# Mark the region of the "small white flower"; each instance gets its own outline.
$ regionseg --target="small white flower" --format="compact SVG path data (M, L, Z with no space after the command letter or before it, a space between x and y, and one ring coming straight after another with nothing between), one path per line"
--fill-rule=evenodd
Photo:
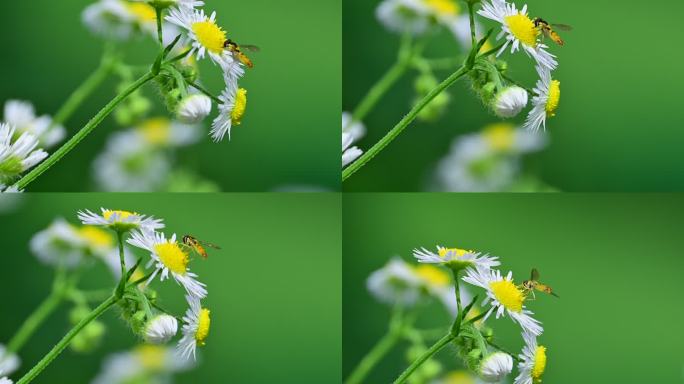
M106 227L118 231L127 231L135 229L146 230L154 230L164 228L163 220L129 211L119 210L112 210L101 208L102 214L97 214L87 210L78 212L78 218L86 225L93 225Z
M538 65L537 71L540 76L533 91L536 93L532 101L533 107L528 116L525 123L524 128L534 131L538 131L542 126L546 131L546 118L555 116L560 100L560 82L551 78L551 71Z
M171 376L173 373L185 371L192 368L195 364L193 362L182 359L171 349L165 346L144 344L137 347L130 351L116 353L107 357L104 361L102 372L92 381L92 384L121 384L137 382L141 380L146 383L167 383L171 382Z
M6 377L2 377L1 379L0 377L0 384L13 384L13 381Z
M176 335L178 328L178 324L175 317L165 314L160 314L147 321L144 331L144 339L147 343L154 344L163 344L167 342Z
M4 121L10 125L14 126L16 129L15 135L20 135L25 132L32 134L39 140L39 145L48 149L64 139L66 132L65 128L60 125L53 126L52 118L46 115L38 117L35 114L34 106L29 102L18 100L9 100L5 103L4 110Z
M73 268L80 264L85 255L86 247L85 239L80 236L77 229L62 218L58 218L46 229L35 234L30 241L30 248L32 252L43 263L54 266L61 266L65 268Z
M527 106L528 100L528 94L526 90L517 86L509 86L497 93L492 103L492 108L497 116L503 118L511 118L516 116Z
M406 262L399 258L392 258L386 265L372 273L369 277L366 284L369 291L375 298L381 302L392 305L400 305L406 307L412 306L417 302L421 295L420 288L421 281L419 277Z
M414 249L413 255L420 263L439 264L443 264L450 267L459 269L472 267L483 268L491 268L500 265L497 257L482 254L478 252L456 248L445 248L437 245L437 254L424 248L418 249Z
M362 150L355 146L353 147L349 147L353 144L354 140L352 135L346 132L342 132L342 166L343 168L355 160L363 154Z
M388 30L399 33L409 33L413 35L419 35L428 31L433 27L441 24L447 26L456 21L461 9L459 4L453 0L384 0L376 10L376 15L378 19Z
M218 107L219 111L219 115L215 119L212 124L210 135L215 142L221 141L227 133L230 141L231 130L234 125L240 125L246 109L247 103L247 92L244 88L234 89L228 87L224 89L219 97L222 102Z
M200 301L189 297L188 300L190 307L183 318L184 325L182 326L183 336L179 342L177 347L178 353L182 358L189 360L191 356L196 360L196 350L198 346L204 346L209 333L211 320L210 315L210 310L202 307Z
M362 122L353 121L352 114L348 112L342 112L342 132L347 133L352 137L354 142L358 141L364 136L366 132L366 128Z
M519 324L523 331L538 335L542 334L543 329L540 322L532 317L533 313L524 307L525 294L519 287L514 284L511 271L506 277L502 277L500 271L486 268L468 268L463 281L473 285L478 286L486 290L487 296L482 305L492 304L485 317L484 322L495 310L497 319L507 313L515 323Z
M203 94L189 94L179 102L176 112L177 119L183 123L192 124L197 123L202 121L211 113L212 103L211 99L207 96Z
M93 177L101 190L112 192L149 192L159 190L168 178L171 168L168 158L160 151L154 150L141 141L132 141L126 146L113 145L114 141L124 136L112 137L107 149L96 158L93 164ZM122 132L115 135L128 133Z
M540 31L534 24L527 14L527 4L520 10L517 9L514 3L509 3L504 0L491 0L482 2L482 9L477 13L482 16L500 23L502 26L502 30L497 39L506 38L506 41L496 56L501 55L510 45L512 54L521 48L540 65L552 70L557 67L557 62L555 56L546 51L548 47L540 42Z
M21 365L21 361L19 357L14 353L9 353L5 345L0 344L0 372L6 375L10 375L16 371Z
M147 268L154 266L154 271L148 280L147 285L159 274L161 282L166 280L170 275L177 283L183 287L190 296L199 299L205 298L207 294L206 285L200 282L196 279L197 275L189 271L188 267L189 259L188 253L177 243L175 233L167 240L165 234L150 230L144 229L145 230L133 232L128 243L136 247L149 251L152 258L148 264Z
M483 358L480 364L479 373L480 378L486 382L493 383L497 383L504 379L507 375L511 373L513 366L513 360L511 356L502 352L494 352Z
M518 364L519 375L515 379L514 384L531 384L541 382L541 378L545 370L547 358L546 355L546 347L538 345L536 336L525 332L523 335L525 342L522 353L519 355L520 361Z
M24 172L36 165L46 158L48 153L41 149L36 149L39 143L37 138L29 132L23 132L14 142L15 131L14 127L4 123L0 123L0 183L7 183L13 181Z

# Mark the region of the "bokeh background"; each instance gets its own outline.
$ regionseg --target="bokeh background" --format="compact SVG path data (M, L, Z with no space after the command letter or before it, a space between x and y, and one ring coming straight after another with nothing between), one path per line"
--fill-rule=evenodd
M511 270L517 281L528 278L531 267L539 268L542 279L560 295L560 300L543 294L527 305L546 326L540 342L548 347L548 364L543 380L550 383L681 383L683 379L684 355L682 351L684 311L680 305L684 284L681 278L684 262L681 253L684 246L681 229L684 224L684 198L676 195L565 195L401 194L348 194L344 196L343 231L343 348L345 377L387 328L390 309L372 300L365 287L365 280L371 272L383 266L395 254L410 262L412 248L440 245L473 249L501 257L503 271ZM400 349L383 360L366 382L371 383L389 382L408 366ZM522 346L518 327L506 319L491 320L500 343L517 352ZM420 323L427 328L446 324L449 320L440 306L424 314ZM448 366L455 366L455 351L446 349L437 357Z
M240 82L249 92L248 108L242 125L234 128L232 142L213 143L208 136L209 121L205 121L207 136L198 144L180 151L176 164L216 183L223 191L266 191L291 186L339 189L340 170L338 126L341 91L341 0L272 1L268 0L234 1L206 0L205 10L216 10L219 22L238 43L259 45L261 52L250 55L256 65ZM74 0L58 2L49 0L3 2L0 9L4 17L0 29L0 43L4 53L0 68L3 84L0 88L0 105L8 99L25 99L34 103L38 113L53 115L72 91L97 67L103 48L103 40L91 34L81 22L81 12L92 0ZM95 187L90 179L92 160L103 150L106 138L118 127L111 116L61 162L30 186L31 191L90 191ZM91 117L115 95L115 82L111 81L104 84L66 124L69 137L79 130ZM153 39L144 38L125 45L127 62L134 64L151 64L157 54ZM204 84L217 95L223 86L220 72L206 59L200 67ZM155 87L147 85L144 94L157 100ZM166 113L162 103L155 100L157 115Z
M204 304L212 310L212 326L206 347L200 350L199 367L177 376L176 383L217 382L248 383L274 383L288 377L302 383L332 383L339 380L341 355L341 208L339 195L327 194L188 195L160 194L30 194L22 198L13 210L8 211L9 200L3 198L0 225L3 246L0 276L4 289L0 290L0 299L3 303L0 318L0 339L5 344L26 317L48 294L53 276L51 268L45 266L29 253L28 243L33 234L46 227L57 215L76 223L76 211L85 208L95 210L102 206L136 210L166 220L166 232L189 233L222 246L223 250L210 252L209 260L195 259L191 267L207 285L210 293ZM79 355L67 350L37 378L40 383L88 383L99 372L103 357L113 352L126 350L136 344L136 339L113 310L102 316L108 327L102 346L92 355ZM42 356L69 330L65 305L31 338L20 354L24 362L17 378ZM167 308L183 314L186 306L181 288L171 281L154 284ZM111 275L105 267L99 266L90 270L81 286L93 288L113 287Z
M678 26L678 15L684 11L684 3L661 0L651 1L646 9L636 0L593 2L528 0L517 5L529 4L530 16L540 16L554 23L571 24L575 30L561 34L567 42L564 48L552 47L551 51L558 56L560 65L554 76L561 81L562 97L557 116L549 121L550 146L542 153L528 157L525 169L537 176L548 185L564 191L678 191L684 189L684 175L679 153L684 134L680 127L684 111L678 107L682 76L677 76L682 55L672 48L683 34ZM445 117L436 123L414 123L375 159L344 183L344 189L352 191L423 191L430 171L437 161L446 154L453 138L462 133L476 131L497 119L485 110L464 81L451 88L452 102ZM395 60L399 39L381 26L373 15L379 0L345 0L343 6L343 110L352 110L371 86ZM407 76L391 90L365 120L369 132L357 145L362 149L370 148L407 112L413 99L413 76ZM537 81L530 61L524 54L503 56L509 61L512 76L528 86ZM461 50L446 31L432 42L427 51L434 57L457 55ZM635 25L632 11L642 8L641 20L648 25L647 29ZM441 79L449 74L442 72Z

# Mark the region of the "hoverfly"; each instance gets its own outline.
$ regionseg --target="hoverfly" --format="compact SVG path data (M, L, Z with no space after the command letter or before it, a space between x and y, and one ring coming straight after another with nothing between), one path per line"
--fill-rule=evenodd
M250 58L243 52L243 48L250 51L254 52L258 52L260 50L257 46L251 45L239 45L235 42L229 39L224 42L224 48L231 52L236 56L239 61L251 69L254 65Z
M530 279L523 282L520 287L524 292L526 296L532 294L533 298L536 298L535 294L535 290L549 294L559 298L557 294L553 292L552 288L550 286L543 284L539 282L539 273L536 268L532 268L531 275Z
M549 38L553 41L560 46L564 46L564 41L554 29L565 31L571 31L572 27L568 25L562 24L551 24L541 18L538 17L533 20L535 28L541 31L544 36Z
M219 250L221 249L220 247L210 243L198 240L194 237L189 235L185 235L182 239L182 243L193 250L198 254L204 259L206 260L208 257L205 247L207 247Z

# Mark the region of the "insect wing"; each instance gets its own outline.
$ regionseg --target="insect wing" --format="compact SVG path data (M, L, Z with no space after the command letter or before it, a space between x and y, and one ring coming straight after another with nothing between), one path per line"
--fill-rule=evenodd
M573 27L569 25L563 24L551 24L553 28L563 31L572 31L573 29Z
M204 246L215 249L219 250L222 248L214 244L207 242L198 240L198 242Z
M247 45L240 45L240 48L243 48L253 52L259 52L260 50L260 48L258 46L246 44Z
M535 281L539 280L540 275L537 269L535 268L533 268L531 272L531 276L530 280Z

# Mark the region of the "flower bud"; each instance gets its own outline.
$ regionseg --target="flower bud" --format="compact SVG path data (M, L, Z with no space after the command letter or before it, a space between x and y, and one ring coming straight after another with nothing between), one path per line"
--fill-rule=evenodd
M491 104L492 109L497 116L503 118L511 118L517 116L523 108L525 108L528 102L528 96L527 91L517 86L510 86L497 93Z
M146 342L152 344L162 344L167 342L176 335L178 328L177 320L172 316L165 314L160 314L150 319L145 326L143 338Z
M511 356L502 352L495 352L488 355L482 359L479 370L479 376L483 381L495 383L501 381L506 376L511 373L513 366L513 361Z
M202 94L190 94L185 97L177 104L176 115L179 121L188 124L193 124L201 121L211 113L212 105L211 99L207 96Z

